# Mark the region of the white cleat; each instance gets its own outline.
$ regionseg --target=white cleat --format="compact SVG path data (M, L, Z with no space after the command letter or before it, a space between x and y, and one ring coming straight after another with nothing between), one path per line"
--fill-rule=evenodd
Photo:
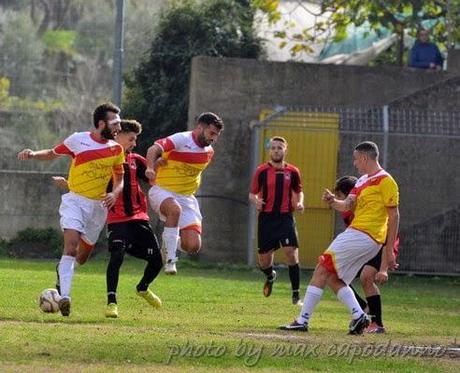
M169 275L175 275L177 274L176 263L171 259L169 259L166 264L165 267L164 272Z

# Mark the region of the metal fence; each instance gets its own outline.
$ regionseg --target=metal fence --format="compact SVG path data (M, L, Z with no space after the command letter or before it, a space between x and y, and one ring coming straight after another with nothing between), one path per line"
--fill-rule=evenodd
M306 113L310 116L324 117L325 113L336 113L339 118L340 142L338 148L337 176L357 174L352 165L352 152L356 144L365 140L371 140L379 145L382 165L393 175L400 187L400 206L401 222L400 226L401 246L399 261L401 271L436 274L460 274L460 226L459 222L460 202L459 182L460 132L460 112L427 111L376 106L368 107L277 107L265 121L253 122L253 138L257 139L262 128L272 127L282 129L282 123L299 121L299 113ZM255 212L251 211L249 217L248 263L251 261L251 238L255 230ZM253 142L252 168L260 159L260 142ZM340 220L336 219L335 230L338 234L344 227ZM290 154L302 150L290 148ZM308 184L304 193L309 193Z

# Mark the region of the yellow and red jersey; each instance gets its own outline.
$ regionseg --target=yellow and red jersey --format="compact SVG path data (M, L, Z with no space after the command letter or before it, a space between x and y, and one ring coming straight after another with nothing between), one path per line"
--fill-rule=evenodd
M167 165L158 169L155 184L166 190L183 195L193 195L199 187L203 170L207 167L213 156L214 152L212 146L201 147L197 142L193 131L187 131L174 134L165 138L156 141L155 144L159 145L163 151L162 157L167 160Z
M69 190L77 194L90 199L99 200L105 197L108 184L111 179L114 172L122 174L123 172L124 155L123 148L119 144L112 140L99 140L90 132L76 132L67 138L53 149L56 154L64 155L68 155L72 157L72 162L69 171L68 180Z
M356 206L354 212L354 217L351 222L350 227L366 233L379 243L384 244L386 240L387 232L388 215L386 208L399 206L399 192L397 184L390 174L384 170L380 170L372 175L363 175L356 183L349 195L356 197Z

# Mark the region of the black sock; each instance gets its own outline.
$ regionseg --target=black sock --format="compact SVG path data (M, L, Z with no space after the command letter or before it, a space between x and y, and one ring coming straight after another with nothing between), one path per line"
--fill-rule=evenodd
M361 297L353 287L354 286L350 285L349 286L352 290L360 306L363 310L368 306L367 302L362 298Z
M273 270L273 267L271 266L265 269L262 269L261 267L261 271L266 275L269 280L273 278L272 274Z
M116 298L116 294L114 293L108 293L107 296L107 304L114 303L116 304L117 302Z
M160 272L163 265L160 253L149 259L149 260L145 268L143 277L142 278L136 287L137 291L146 291L150 285Z
M288 266L290 282L291 282L292 296L298 298L299 296L300 276L300 268L298 262L297 264Z
M381 299L380 295L377 295L369 297L366 298L368 302L369 308L369 313L371 316L371 321L376 323L379 326L383 326L382 319Z
M107 295L108 303L116 303L116 293L118 284L120 267L121 267L124 258L124 254L122 250L118 251L111 252L110 259L107 268L106 275Z

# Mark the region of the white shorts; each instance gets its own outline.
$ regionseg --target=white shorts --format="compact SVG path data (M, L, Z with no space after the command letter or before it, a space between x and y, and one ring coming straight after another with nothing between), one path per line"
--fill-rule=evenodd
M193 195L187 196L175 193L164 189L154 184L149 191L148 195L151 208L157 213L162 221L166 220L165 216L162 215L160 211L160 207L163 201L168 198L172 198L176 200L181 207L182 211L179 221L179 229L192 229L201 234L201 227L202 217L197 200Z
M348 228L336 237L332 242L329 247L320 258L320 263L331 272L336 272L339 278L347 284L350 284L356 276L358 272L366 263L377 255L382 245L373 240L369 235L360 231L350 228Z
M63 195L59 211L61 217L60 220L61 229L70 229L75 230L81 233L81 239L90 245L95 245L106 222L107 214L107 208L102 206L102 201L89 199L72 192L70 192Z

